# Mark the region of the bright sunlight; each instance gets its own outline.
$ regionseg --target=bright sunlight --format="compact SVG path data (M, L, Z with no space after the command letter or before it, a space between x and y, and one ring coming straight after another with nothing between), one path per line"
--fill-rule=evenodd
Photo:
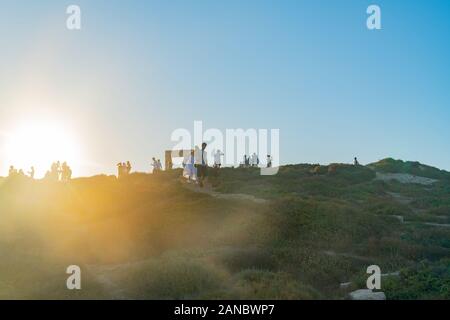
M6 140L5 148L7 159L7 164L13 166L17 169L23 169L26 173L32 166L35 168L37 177L43 177L46 171L50 169L52 162L59 161L63 162L66 161L75 169L80 166L81 160L80 149L75 137L62 123L42 122L36 123L32 122L19 125L12 132L8 132Z

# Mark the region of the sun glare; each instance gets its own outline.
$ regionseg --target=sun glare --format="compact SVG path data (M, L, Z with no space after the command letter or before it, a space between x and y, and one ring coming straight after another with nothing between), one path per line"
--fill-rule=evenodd
M52 162L59 161L63 162L66 161L73 169L80 165L81 159L79 147L71 132L61 124L45 123L32 123L19 126L7 135L7 140L5 146L7 161L8 166L13 166L17 169L23 169L25 173L33 166L35 168L37 177L42 177L50 167Z

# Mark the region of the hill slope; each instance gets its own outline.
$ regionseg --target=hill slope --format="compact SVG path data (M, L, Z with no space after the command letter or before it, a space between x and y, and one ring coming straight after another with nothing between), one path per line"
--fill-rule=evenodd
M384 162L365 167L337 164L327 166L309 165L293 165L281 167L277 176L261 176L256 168L223 168L216 176L212 171L209 179L215 194L198 192L181 181L179 170L154 175L134 174L124 180L103 176L73 180L67 184L54 184L44 181L31 181L20 179L6 179L0 182L0 246L5 258L0 261L0 298L108 298L179 299L214 298L247 299L287 299L344 298L348 291L364 287L367 265L378 264L383 273L401 271L399 276L383 277L382 289L390 299L449 298L450 266L450 183L446 179L447 173L426 168L428 177L439 180L431 185L406 184L393 180L376 180L376 170L387 170ZM72 264L81 265L83 272L83 290L74 292L65 289L65 268ZM342 282L352 282L345 289L339 288ZM251 199L267 199L260 203Z

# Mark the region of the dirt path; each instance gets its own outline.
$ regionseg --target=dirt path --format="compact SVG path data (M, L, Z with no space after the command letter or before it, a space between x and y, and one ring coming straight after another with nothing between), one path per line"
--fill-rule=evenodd
M372 262L376 259L373 258L360 256L349 253L339 253L332 251L322 251L323 254L330 256L337 256L342 257L349 258L365 262Z
M251 201L260 204L264 204L268 203L268 200L260 198L251 195L239 193L231 194L215 192L210 184L205 184L203 188L202 188L197 185L193 183L189 183L183 182L184 187L194 192L206 194L210 195L216 198L223 199L234 200Z

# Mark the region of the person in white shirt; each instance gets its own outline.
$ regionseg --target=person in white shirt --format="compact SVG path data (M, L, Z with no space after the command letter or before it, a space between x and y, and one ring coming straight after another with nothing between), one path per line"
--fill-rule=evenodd
M153 173L157 173L159 170L159 166L158 162L155 158L154 156L152 159Z
M220 168L221 166L221 156L222 156L225 154L223 153L219 150L218 149L214 155L214 167L216 168Z
M162 169L162 164L160 159L157 160L158 170L161 171L162 171L163 167Z
M197 170L197 179L200 187L203 187L203 182L205 179L207 175L207 170L208 166L207 159L207 153L205 150L207 145L206 143L202 143L202 147L201 151L198 147L196 147L195 158L195 167Z
M254 167L258 165L258 157L256 153L252 153L254 154L251 157L251 166Z
M196 179L196 169L194 166L195 161L195 157L194 150L192 150L187 156L185 161L184 162L184 167L183 176L187 178L189 183L195 181Z

